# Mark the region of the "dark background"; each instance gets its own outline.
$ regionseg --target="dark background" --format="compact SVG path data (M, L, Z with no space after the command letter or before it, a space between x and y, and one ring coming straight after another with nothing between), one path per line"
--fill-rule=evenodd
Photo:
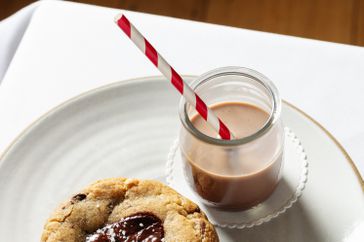
M364 46L364 0L82 0L77 2L87 3L103 6L132 10L201 21L245 28L264 31L298 36L342 43ZM35 1L27 0L0 0L0 20L11 15L16 11Z

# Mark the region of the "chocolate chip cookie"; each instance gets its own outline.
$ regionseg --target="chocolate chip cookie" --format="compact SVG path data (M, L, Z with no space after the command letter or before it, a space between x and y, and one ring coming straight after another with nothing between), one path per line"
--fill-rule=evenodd
M195 241L211 242L218 241L218 237L213 226L196 204L185 198L169 187L157 181L120 178L111 178L95 182L60 206L47 221L41 238L41 242L78 242L83 241L87 242L128 241Z

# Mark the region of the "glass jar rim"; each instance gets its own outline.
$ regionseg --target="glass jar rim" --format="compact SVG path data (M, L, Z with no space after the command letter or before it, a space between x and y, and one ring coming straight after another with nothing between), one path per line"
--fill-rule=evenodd
M199 131L191 122L187 113L187 107L188 103L186 103L183 97L180 100L179 109L179 113L180 119L184 127L193 135L198 139L211 144L222 146L233 146L242 145L250 142L257 139L270 130L280 117L281 109L281 100L277 89L273 82L266 77L262 74L254 70L247 68L243 67L231 66L227 66L214 69L203 74L191 83L191 87L194 91L200 86L208 81L218 77L231 75L238 76L242 76L247 77L255 81L268 91L272 101L272 106L271 111L267 120L263 126L258 130L254 133L248 136L238 139L229 140L225 140L208 136Z

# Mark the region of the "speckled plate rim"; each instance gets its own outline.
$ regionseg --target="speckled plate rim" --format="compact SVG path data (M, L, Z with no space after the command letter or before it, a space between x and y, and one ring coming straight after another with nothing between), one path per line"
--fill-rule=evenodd
M12 141L0 155L0 170L6 157L16 145L18 143L40 123L48 117L54 113L72 103L77 101L82 98L88 95L104 90L110 89L117 86L122 85L126 85L129 83L141 82L150 81L157 79L161 79L162 76L148 76L144 77L140 77L134 78L118 81L98 87L89 90L84 92L57 105L42 115L31 123ZM364 195L364 180L361 176L357 167L352 159L344 148L334 136L325 128L321 124L306 113L297 107L287 101L283 100L283 102L298 112L318 126L334 143L349 163L362 189ZM190 79L198 77L194 75L181 75L185 78L189 78Z

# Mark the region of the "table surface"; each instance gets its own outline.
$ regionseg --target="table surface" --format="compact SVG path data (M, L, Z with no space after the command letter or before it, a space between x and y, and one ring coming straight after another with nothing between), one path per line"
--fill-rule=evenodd
M128 11L124 11L128 17L173 66L181 74L198 75L215 68L223 66L242 66L254 69L266 75L276 84L283 98L305 111L330 131L346 149L360 170L364 175L364 130L363 126L364 112L363 106L364 100L364 48L235 28ZM28 25L0 86L0 154L21 131L47 111L68 99L88 90L110 83L131 78L161 74L155 68L124 35L113 22L115 16L120 10L60 1L45 1L38 4L31 17Z

